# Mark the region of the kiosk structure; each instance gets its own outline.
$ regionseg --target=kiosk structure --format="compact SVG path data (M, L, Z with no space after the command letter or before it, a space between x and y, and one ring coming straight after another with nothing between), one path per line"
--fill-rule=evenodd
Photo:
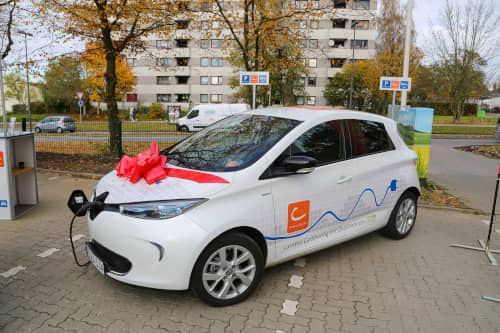
M0 133L0 222L14 220L39 204L36 171L36 162L34 142L34 133L28 132L16 132L12 133Z

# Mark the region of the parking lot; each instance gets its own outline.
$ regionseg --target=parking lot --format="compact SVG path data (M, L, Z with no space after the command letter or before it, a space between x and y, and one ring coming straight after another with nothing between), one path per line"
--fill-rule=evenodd
M500 332L500 304L481 299L482 295L500 297L500 267L490 266L484 254L448 247L451 242L474 245L477 239L484 239L487 231L486 217L442 210L420 209L415 229L409 237L401 241L388 240L377 233L268 269L257 292L245 302L231 307L215 308L207 306L188 292L169 292L129 286L103 277L92 267L79 268L74 263L68 238L70 215L65 202L74 188L83 188L89 194L97 181L46 173L39 173L40 206L15 222L0 222L0 332L294 332ZM83 246L87 233L86 221L78 220L74 234L80 259L86 259ZM495 231L493 246L500 247L500 231Z

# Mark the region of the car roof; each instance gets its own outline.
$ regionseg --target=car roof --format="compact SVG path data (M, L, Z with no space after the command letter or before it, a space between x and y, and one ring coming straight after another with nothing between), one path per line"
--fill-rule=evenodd
M361 118L374 121L385 122L390 121L390 119L376 114L359 111L329 107L292 106L288 107L269 107L246 112L247 113L272 116L297 120L302 121L319 121L323 119L331 118L334 115L340 118Z

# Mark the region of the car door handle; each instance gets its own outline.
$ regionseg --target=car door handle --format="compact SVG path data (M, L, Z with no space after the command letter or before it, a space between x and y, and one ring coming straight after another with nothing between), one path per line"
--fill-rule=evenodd
M348 182L352 180L352 176L342 176L338 179L337 183L340 184L342 184Z

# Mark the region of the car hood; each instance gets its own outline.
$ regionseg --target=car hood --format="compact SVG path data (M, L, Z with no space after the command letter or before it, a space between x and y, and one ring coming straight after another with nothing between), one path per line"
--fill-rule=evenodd
M230 172L226 173L222 173L200 172L192 170L168 166L169 176L162 180L150 185L142 178L135 184L130 183L128 179L117 176L116 171L112 171L106 175L98 182L95 194L99 195L105 192L109 192L105 202L112 204L152 201L182 199L201 198L209 198L221 191L229 188L234 177L234 173Z

